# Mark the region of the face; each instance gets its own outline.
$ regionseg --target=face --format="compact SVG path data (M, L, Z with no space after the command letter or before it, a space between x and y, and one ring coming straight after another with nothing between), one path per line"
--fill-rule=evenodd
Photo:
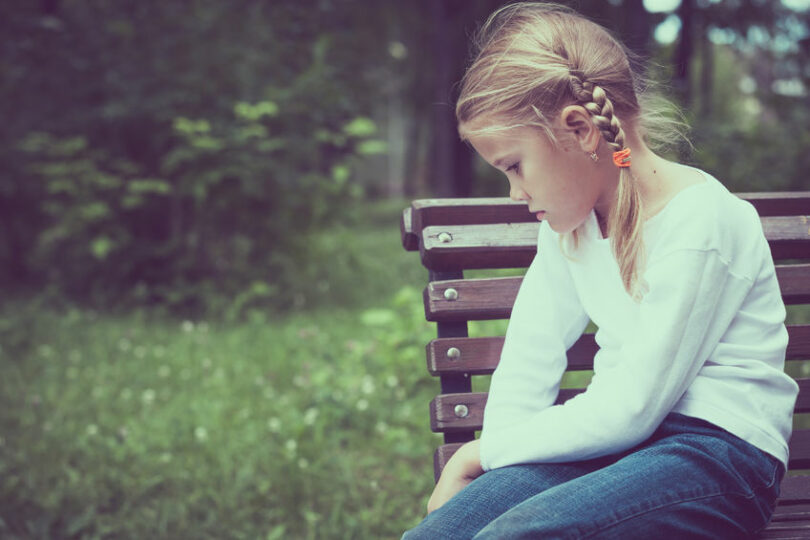
M555 149L543 134L535 129L522 127L495 134L479 135L469 137L470 142L480 156L491 165L504 173L509 181L510 196L513 200L526 202L530 212L547 221L555 232L566 233L575 229L585 221L593 208L602 206L608 198L604 192L605 181L600 174L601 169L580 146L575 137L561 137L559 149Z

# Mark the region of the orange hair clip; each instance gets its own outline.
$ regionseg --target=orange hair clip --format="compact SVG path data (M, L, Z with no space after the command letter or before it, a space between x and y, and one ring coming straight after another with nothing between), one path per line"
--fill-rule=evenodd
M631 154L630 148L625 148L624 150L613 152L613 158L614 164L618 167L630 167L631 165L630 152Z

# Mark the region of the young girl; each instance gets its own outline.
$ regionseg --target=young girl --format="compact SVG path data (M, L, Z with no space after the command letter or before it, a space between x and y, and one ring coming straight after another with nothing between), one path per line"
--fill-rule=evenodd
M497 10L479 32L479 51L463 79L456 111L460 133L488 163L506 174L512 199L524 201L541 222L537 255L526 274L514 307L499 365L493 376L480 439L464 444L448 463L428 503L429 515L403 539L605 538L746 538L764 527L772 514L788 458L788 442L798 385L783 372L786 343L785 314L770 252L756 211L704 171L662 159L646 146L660 126L628 61L628 51L604 29L561 5L516 3ZM569 349L591 319L598 327L593 379L585 392L560 405L554 405Z

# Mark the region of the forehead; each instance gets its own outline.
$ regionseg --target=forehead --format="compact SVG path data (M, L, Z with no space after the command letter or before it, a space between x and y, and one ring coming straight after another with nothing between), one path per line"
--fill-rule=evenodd
M523 152L547 144L544 138L538 130L527 127L516 127L502 131L486 132L477 131L482 128L478 126L471 128L462 125L460 132L464 133L467 139L476 151L487 161L495 166L506 165L505 161L513 159Z

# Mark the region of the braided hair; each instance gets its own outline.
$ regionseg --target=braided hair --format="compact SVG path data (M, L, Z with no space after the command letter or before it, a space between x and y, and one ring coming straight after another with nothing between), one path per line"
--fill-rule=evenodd
M623 126L632 126L652 149L663 149L671 142L683 137L684 123L672 117L672 111L679 112L673 104L650 90L655 83L644 79L631 68L631 62L641 61L604 28L565 6L549 3L517 2L501 7L492 14L475 36L473 61L463 77L456 112L461 139L504 131L519 127L533 127L543 133L554 146L560 146L553 120L566 105L579 104L585 108L607 144L615 151L626 150L626 138ZM615 202L608 218L607 227L612 249L618 264L625 289L637 300L640 296L640 276L643 270L642 213L640 192L631 167L621 166ZM486 125L471 130L470 123L475 118L487 118ZM578 230L571 232L572 245L576 248Z

